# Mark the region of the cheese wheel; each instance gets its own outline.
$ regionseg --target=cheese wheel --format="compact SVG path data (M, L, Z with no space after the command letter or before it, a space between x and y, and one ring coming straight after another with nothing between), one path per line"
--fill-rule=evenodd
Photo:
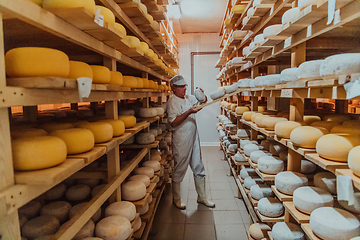
M85 77L93 79L93 73L92 69L89 64L85 63L86 62L74 61L69 61L70 67L69 75L68 77L73 79L77 79L81 77Z
M146 202L143 206L136 206L136 212L140 214L138 215L143 215L147 213L149 209L149 203Z
M290 137L290 133L296 128L302 126L299 122L291 121L283 121L276 123L274 128L275 132L275 133L278 137L285 138L289 139Z
M345 209L353 213L359 214L360 212L360 194L359 192L355 192L354 195L354 200L353 202L349 204L349 201L343 200L338 200L339 204Z
M305 78L320 78L320 67L322 63L325 60L314 60L312 61L307 61L300 64L298 68L299 68L298 73L298 80L301 80Z
M275 117L267 117L269 118L264 118L262 122L262 124L266 130L274 130L276 123L284 121L289 121L285 118Z
M133 170L134 174L143 175L141 174L146 175L150 178L152 178L154 175L154 169L150 167L140 167L138 168L137 168Z
M140 42L140 47L141 51L145 54L147 54L149 50L149 45L145 42Z
M328 132L325 128L308 126L303 126L295 128L291 133L290 136L290 140L294 145L305 148L316 148L316 144L317 140L325 134L329 133Z
M32 128L28 128L26 129L17 129L11 130L11 137L14 138L27 137L44 136L49 134L43 129Z
M147 89L150 88L150 83L148 79L144 78L143 79L143 88Z
M351 127L355 125L356 126L360 126L360 120L347 120L343 122L342 125L342 126L347 127Z
M132 136L121 144L126 145L134 144L135 142L135 136Z
M261 146L265 149L263 150L267 150L268 152L270 145L270 144L277 143L273 140L266 139L261 141Z
M313 211L310 216L310 226L314 233L319 237L323 239L335 240L342 239L349 239L353 237L359 236L360 228L360 223L358 219L352 214L344 210L338 208L326 207L321 207Z
M256 240L260 240L264 238L266 239L269 238L268 233L269 232L271 232L271 228L267 224L261 223L253 223L255 224L251 224L249 228L249 232L252 238L253 238Z
M250 156L250 160L254 162L254 163L258 163L258 159L264 156L271 156L271 153L263 151L264 150L257 150L259 151L255 151L251 152Z
M116 30L118 30L123 36L124 38L126 35L126 30L124 26L119 23L115 22L114 26Z
M133 223L132 221L132 227L134 232L138 231L141 227L142 221L141 223L141 218L139 217L135 219Z
M328 79L335 76L340 75L349 75L355 73L360 73L360 53L345 53L343 54L339 54L330 56L324 59L324 60L320 67L320 74L324 79Z
M252 143L245 145L243 149L244 149L244 152L246 156L250 156L251 152L256 151L261 149L259 148L263 148L262 147L255 144L250 144Z
M96 5L95 7L95 11L100 11L100 15L104 16L103 17L104 23L108 23L106 24L110 25L114 26L115 24L115 17L113 13L110 9L107 8L102 6Z
M360 158L359 159L360 153L360 146L358 146L353 148L349 151L348 158L348 163L349 167L356 176L360 177Z
M83 128L69 128L71 129L57 130L50 133L53 136L59 137L60 138L65 142L67 150L67 154L77 154L89 151L94 147L95 140L94 135L90 130Z
M240 176L243 180L244 179L250 176L257 176L257 174L254 169L250 168L243 168L243 170L242 168L240 172Z
M239 14L243 13L246 7L246 5L244 4L236 4L238 5L234 5L231 9L231 12L235 14Z
M335 194L337 193L336 188L336 177L333 173L329 172L321 172L314 175L314 186L320 188L321 188L331 193L331 194Z
M237 136L240 138L248 138L250 134L249 131L249 130L242 129L238 129L237 132Z
M59 221L56 217L48 215L43 215L45 216L40 216L32 219L25 223L22 229L21 230L22 236L26 238L33 239L46 235L51 235L57 232L60 226L60 222Z
M111 76L110 81L109 83L112 84L121 86L123 83L123 76L120 72L116 71L110 71Z
M298 19L300 16L301 15L300 8L296 7L294 8L292 8L286 11L282 16L282 24L284 25L288 23L292 22Z
M65 193L67 188L65 184L61 183L57 185L45 192L44 195L45 200L56 200L62 197Z
M263 156L258 159L258 168L261 172L269 174L276 174L284 170L284 162L271 156Z
M231 144L228 146L228 150L233 153L237 153L236 152L238 148L237 149L237 144Z
M356 146L360 145L360 141L359 137L355 135L345 134L328 134L319 138L316 144L316 150L319 156L327 159L342 162L347 162L348 156L349 151Z
M194 92L194 94L196 98L200 103L204 103L206 100L206 95L198 88L196 88Z
M126 218L122 216L110 216L100 220L100 221L96 226L95 231L95 235L105 240L127 240L130 235L132 231L130 221Z
M125 132L125 125L123 121L118 119L106 119L98 121L101 122L105 122L110 123L113 129L113 135L114 137L123 135Z
M351 120L351 119L349 115L341 115L337 114L333 114L331 115L327 115L323 117L324 122L325 121L336 122L344 123L343 122Z
M310 161L306 160L301 160L301 170L300 172L305 174L307 173L311 173L315 171L316 171L316 167L317 165Z
M87 237L92 237L95 229L95 222L90 219L78 232L72 239L73 240L82 240Z
M136 134L136 141L139 145L140 144L144 145L153 143L155 140L155 136L151 133L140 133Z
M136 124L136 117L132 116L119 116L118 119L124 122L125 126L125 128L131 128L135 126Z
M93 197L99 193L105 186L107 184L101 184L99 185L94 187L91 192L91 196Z
M143 86L143 79L138 77L136 77L137 83L137 87L135 88L143 88L144 84Z
M316 5L316 4L318 0L299 0L298 2L298 6L300 9L301 10L302 10L308 6L311 5Z
M90 122L92 123L87 123L80 125L80 127L88 129L93 133L95 141L95 143L99 143L106 142L112 139L113 135L113 128L111 124L106 122Z
M34 170L47 168L55 166L62 163L66 160L67 151L65 142L60 138L52 136L39 136L35 137L30 137L14 139L12 141L12 151L14 170Z
M263 127L262 122L264 118L271 117L268 115L259 115L258 116L257 115L255 119L255 123L258 127L262 128Z
M346 133L360 135L360 126L354 125L356 126L350 126L352 127L348 126L338 125L334 127L329 131L332 133Z
M146 193L146 187L144 183L139 181L130 181L123 183L121 186L122 199L128 201L136 201L141 199L145 197Z
M253 114L252 113L251 120L254 124L255 122L255 121L258 116L262 116L264 114L257 112Z
M235 83L231 85L226 87L225 90L226 94L228 94L236 91L238 87L237 81L236 83Z
M168 145L167 142L162 140L162 141L159 142L159 147L160 149L164 149L167 148Z
M244 112L242 118L246 121L251 121L252 115L256 113L257 112L251 111L246 111L248 112Z
M282 69L280 76L280 82L283 82L281 83L296 81L298 77L298 68L288 68L283 70Z
M134 204L130 202L126 201L118 201L120 202L115 202L110 204L105 210L105 217L112 216L114 215L126 217L129 221L133 221L135 219L136 213L136 208Z
M235 108L235 113L238 115L242 115L244 112L249 111L249 108L245 106L239 106Z
M273 192L269 186L265 184L258 184L251 186L250 190L250 194L252 198L259 200L265 197L271 197L273 196Z
M49 122L51 123L46 123L41 125L41 128L48 132L53 132L51 131L66 129L73 128L74 126L70 123L63 123L53 122Z
M248 144L257 144L257 142L256 141L252 141L245 139L241 139L240 142L240 148L243 149L244 149L244 147Z
M32 47L21 47L19 48L14 48L8 51L5 55L5 63L6 61L5 69L8 76L13 78L18 77L46 77L50 76L55 77L63 77L65 78L69 76L70 69L70 65L68 56L64 53L58 50L48 48Z
M133 88L137 88L137 78L132 76L123 76L123 82L122 86L125 87Z
M163 107L157 107L153 108L157 111L157 116L162 116L165 112ZM165 129L164 130L162 129L164 132L166 129L166 125L160 124L159 123L159 127L160 125L165 126Z
M333 207L334 203L334 201L333 197L330 193L323 189L315 187L305 186L296 189L293 194L293 202L296 208L300 211L306 214L309 214L314 210L320 207Z
M282 202L281 203L278 199L270 197L266 197L259 200L257 205L259 213L267 217L277 217L281 216L284 212L284 208Z
M140 181L144 183L147 188L150 184L150 178L146 175L134 175L132 176L127 180L132 181Z
M331 131L332 128L339 125L340 124L339 122L325 121L316 121L312 123L311 122L310 126L321 127L322 127L328 130L329 131Z
M92 14L95 15L95 1L93 0L42 0L42 7L47 10L57 9L60 8L84 8Z
M281 192L285 194L292 195L295 190L300 187L309 185L308 184L308 180L306 176L300 173L288 171L284 171L277 174L276 173L275 180L275 187Z
M276 25L272 25L267 27L263 30L263 37L266 38L278 35L278 33L280 33L281 32L283 28L282 24L274 24Z
M89 197L91 192L91 188L89 186L81 184L76 185L69 187L65 193L66 199L70 201L80 201L85 199Z
M75 216L78 212L84 209L87 202L83 202L75 205L69 210L69 219L70 219ZM101 208L99 208L93 215L91 218L92 221L97 222L100 220L101 216Z
M99 84L107 84L111 82L111 75L110 71L107 67L95 65L90 65L91 68L93 72L93 79L92 83Z
M128 45L131 48L139 48L140 46L140 41L137 37L133 36L126 36L124 39L124 40Z
M217 90L211 93L210 95L211 99L215 100L224 96L225 95L225 91L224 89L221 89Z
M42 208L40 214L43 215L48 215L56 217L58 220L59 218L60 223L63 223L68 220L68 215L69 211L71 208L72 207L70 203L63 201L55 201L57 202L53 202L46 205Z
M275 142L271 144L270 144L269 148L269 152L273 155L275 156L279 156L280 152L286 151L287 149L287 147L286 147L280 143L276 142Z
M259 34L255 36L254 39L254 43L256 44L260 44L264 42L264 39L263 34Z
M239 153L241 152L237 152L234 156L234 160L237 162L244 162L247 160Z
M272 235L274 240L306 240L305 235L301 228L297 225L293 223L289 222L278 222L273 226L272 231Z
M28 219L25 215L19 214L19 220L20 230L28 220Z
M34 218L39 215L41 208L41 204L39 201L33 200L18 209L18 213L25 216L28 219L30 219Z
M88 187L93 188L99 185L100 181L100 179L90 178L82 178L77 180L77 184L83 185L81 184L85 185L90 186Z
M155 172L159 171L161 167L161 166L160 162L156 161L150 161L152 160L143 162L142 166L145 167L151 167L154 171Z
M250 189L251 187L252 186L258 184L260 184L264 182L262 179L257 176L248 176L250 177L246 177L244 180L244 184L245 188Z
M321 121L321 118L319 116L315 116L308 115L304 116L303 115L303 120L306 125L308 125L312 124L312 123L317 121Z
M139 111L139 116L143 118L148 118L157 116L157 112L156 109L152 108L140 108Z

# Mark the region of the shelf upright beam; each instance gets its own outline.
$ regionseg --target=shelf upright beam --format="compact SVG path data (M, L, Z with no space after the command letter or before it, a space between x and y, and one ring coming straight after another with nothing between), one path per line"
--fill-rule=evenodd
M299 67L300 64L306 61L306 42L304 42L292 48L291 49L291 68L294 68Z

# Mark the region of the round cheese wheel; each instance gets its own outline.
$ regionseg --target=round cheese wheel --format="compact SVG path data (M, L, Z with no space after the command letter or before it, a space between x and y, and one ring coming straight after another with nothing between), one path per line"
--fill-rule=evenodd
M157 108L153 108L157 111L157 116L162 116L165 112L163 107L155 107ZM160 123L159 126L161 125Z
M145 203L144 206L136 206L136 212L140 214L138 215L143 215L147 213L149 209L149 203Z
M261 141L261 146L265 149L263 150L267 150L268 152L270 145L271 144L275 143L275 142L274 140L266 139Z
M71 219L73 217L80 211L84 208L87 203L88 202L84 202L74 205L69 211L69 218ZM91 218L92 221L97 222L100 220L101 216L101 208L99 208L94 214Z
M65 184L61 183L57 185L45 192L44 195L45 200L56 200L62 197L65 193L67 188Z
M284 170L284 162L271 156L263 156L258 159L258 169L262 172L269 174L276 174Z
M244 111L242 118L246 121L251 121L252 115L256 113L257 112L251 111L246 111L245 113Z
M360 212L360 194L359 192L355 192L354 195L354 199L353 203L349 204L349 201L343 200L338 200L339 204L345 209L353 213L359 214Z
M246 5L237 4L239 5L235 5L231 8L231 12L235 14L239 14L243 13L244 9L245 11Z
M44 136L49 134L43 129L32 128L29 128L25 129L11 129L11 137L14 138L27 137Z
M124 122L125 126L125 128L131 128L135 126L136 124L136 117L130 115L126 116L120 115L122 116L118 116L118 119Z
M196 90L195 88L194 94L196 98L200 103L204 103L206 100L206 96L198 87Z
M130 222L126 217L120 216L109 216L99 221L95 229L95 234L96 236L106 240L126 240L130 235L132 231Z
M126 87L133 88L137 88L137 81L136 77L130 76L123 76L123 85L121 86Z
M255 36L254 39L254 43L256 44L260 44L264 42L264 39L263 34L259 34Z
M307 214L309 214L314 210L320 207L333 207L334 203L334 200L331 194L325 190L320 188L307 186L303 186L305 187L300 187L295 190L293 194L293 202L295 206L298 210Z
M340 123L339 122L323 121L316 121L312 123L311 122L310 126L321 127L322 127L326 129L330 132L333 127L340 125Z
M93 73L92 69L89 64L85 63L86 62L74 61L69 61L70 67L69 75L68 77L73 79L77 79L81 77L85 77L93 79Z
M299 68L298 73L298 80L301 80L305 78L319 78L321 77L320 72L320 67L321 65L324 60L314 60L312 61L307 61L300 64L298 68Z
M150 158L151 161L161 161L162 159L161 155L151 155Z
M107 67L95 65L90 65L91 69L92 67L93 75L93 79L92 83L99 84L106 84L110 83L111 79L111 75L110 71Z
M360 126L355 125L350 127L351 126L336 125L338 126L333 127L330 132L333 133L346 133L360 135Z
M353 172L353 173L359 177L360 177L360 157L359 159L360 153L360 146L358 146L353 148L349 151L348 158L348 163L349 167Z
M140 41L137 37L133 36L126 36L124 39L125 42L128 43L129 47L132 48L139 48L140 46Z
M135 174L140 175L146 175L150 178L152 178L154 175L154 169L150 167L140 167L133 170L134 175Z
M243 149L244 149L244 147L248 144L257 144L257 142L256 141L252 141L245 139L241 139L240 142L240 148Z
M240 173L240 177L243 179L244 179L250 176L257 176L257 174L253 168L245 168L241 169Z
M244 184L245 188L250 189L251 187L252 186L256 184L259 184L265 182L262 179L257 176L248 176L250 177L246 177L244 180Z
M305 173L311 173L315 171L316 171L316 167L317 165L310 161L306 160L301 160L301 173L307 174Z
M224 89L221 89L217 90L211 93L210 95L211 99L215 100L224 96L225 95L225 91Z
M57 130L50 133L52 135L60 138L65 142L67 150L67 154L77 154L89 151L94 147L95 141L94 134L89 129L81 128L69 128L71 129Z
M127 201L136 201L141 199L145 197L146 193L146 187L144 183L139 181L130 181L123 183L121 186L122 198Z
M92 189L91 194L92 197L96 196L105 186L107 184L101 184L97 186Z
M321 188L331 193L331 194L335 194L337 193L336 188L336 177L333 173L329 172L321 172L314 175L314 186L320 188Z
M289 121L285 118L273 117L267 117L269 118L264 118L262 122L263 127L267 130L274 130L276 123L283 121Z
M270 144L269 148L269 152L273 155L275 156L279 156L280 152L286 151L287 149L287 147L286 147L280 143L276 142L271 144Z
M90 219L78 232L72 239L73 240L82 240L87 237L92 237L94 233L95 227L95 222Z
M34 218L39 215L41 208L41 203L35 200L33 200L18 209L18 213L25 216L27 219L31 219Z
M226 94L228 94L236 91L238 87L237 81L236 83L235 83L231 85L226 87L225 90Z
M14 48L8 51L5 55L5 60L6 64L5 66L6 74L10 77L14 78L19 77L46 77L50 76L57 77L63 77L65 78L69 76L70 69L70 65L68 56L61 51L53 49L48 48L32 47L22 47L18 48Z
M68 215L69 211L71 208L72 207L70 203L63 201L55 201L57 202L53 202L46 205L42 208L40 214L43 215L48 215L56 217L58 220L59 218L60 223L63 223L68 220Z
M319 237L323 239L335 240L342 239L349 239L353 237L359 236L360 228L360 223L358 219L352 214L344 210L338 208L326 207L321 207L313 211L310 216L310 226L314 233Z
M93 0L42 0L42 6L43 8L48 10L62 8L84 8L92 14L95 15L95 1Z
M57 232L60 226L60 222L59 221L56 217L48 215L43 215L45 216L40 216L32 219L25 223L22 229L21 230L22 236L26 238L33 239L46 235L51 235Z
M250 191L250 195L255 199L259 200L265 197L272 197L273 195L273 193L271 189L268 185L264 184L257 184L252 186L251 185Z
M106 119L98 121L101 122L105 122L110 123L113 129L113 136L120 136L124 134L125 132L125 125L123 121L118 119Z
M252 143L245 145L243 149L244 149L244 152L246 156L250 156L250 155L253 151L257 151L261 149L259 148L263 148L262 147L255 144L250 144Z
M323 117L324 122L325 121L336 122L344 123L343 122L351 120L350 117L351 116L345 115L331 114L333 115L327 115Z
M272 231L273 239L280 240L306 240L305 235L301 228L297 225L293 223L289 222L278 222L273 226Z
M115 17L113 13L110 9L107 8L102 6L96 5L95 7L95 11L99 11L100 8L100 15L102 15L104 20L104 23L108 23L106 24L110 25L114 26L115 22Z
M140 42L140 47L141 51L145 54L147 54L149 50L149 45L145 42Z
M238 151L234 156L235 161L238 162L245 162L246 160Z
M249 111L249 108L245 106L239 106L235 108L235 113L238 115L242 115L244 112Z
M351 149L356 146L360 145L360 141L359 137L355 135L345 134L328 134L319 138L316 144L316 150L319 156L327 159L342 162L347 162L348 158L348 154Z
M257 239L255 240L260 240L264 238L266 239L269 238L268 233L272 229L267 224L261 223L253 223L255 224L251 224L249 228L249 232L252 238Z
M288 171L284 171L277 174L276 173L275 180L275 186L277 190L285 194L292 195L295 190L300 187L309 185L308 184L308 180L306 176L300 173Z
M358 53L345 53L343 54L339 54L330 56L324 59L324 60L320 67L320 75L325 79L331 78L331 77L339 75L349 75L355 73L360 73L360 68L359 64L360 60L360 54Z
M303 120L306 125L308 125L312 124L312 123L317 121L321 121L321 118L319 116L307 115L305 116L303 116Z
M41 128L48 132L51 132L57 130L69 129L75 127L70 123L64 123L52 122L50 123L46 123L41 125Z
M157 116L157 112L156 109L152 108L140 108L139 111L139 116L143 118L146 118L153 117Z
M98 121L100 122L95 122L87 123L80 125L81 128L85 128L90 130L93 134L94 135L95 143L99 143L106 142L112 139L113 135L113 128L111 124L107 122L102 122Z
M257 150L259 151L255 151L251 152L250 156L250 160L254 162L254 163L258 163L258 159L264 156L271 156L271 153L263 151L264 150Z
M151 167L154 171L155 172L159 171L161 167L161 166L160 162L156 161L150 161L152 160L143 162L142 166L145 167Z
M167 148L168 145L167 142L162 140L162 141L159 142L159 147L160 149L164 149Z
M284 25L298 19L300 17L301 11L300 13L300 8L296 7L294 8L292 8L286 11L282 16L282 24Z
M151 133L140 133L136 134L136 141L139 145L140 144L144 145L153 143L155 140L155 136Z
M67 151L65 142L60 138L53 136L39 136L35 137L30 137L14 139L12 141L12 146L13 164L15 170L34 170L47 168L55 166L62 163L66 160Z
M137 218L136 218L132 224L132 227L134 232L138 231L141 227L142 221L141 223L141 218L139 217Z
M118 30L123 36L124 37L125 37L127 33L126 34L126 30L125 28L122 24L115 22L114 26L116 30Z
M110 204L105 210L105 217L112 216L114 215L126 217L129 221L133 221L135 219L136 213L136 208L134 204L130 202L126 201L118 201L120 202L115 202Z
M308 126L302 126L296 128L291 132L290 137L290 141L292 141L294 145L305 148L316 148L316 144L317 140L325 134L329 133L328 132L325 128Z
M259 127L261 128L264 127L262 123L263 119L271 116L267 115L258 115L260 116L256 116L255 120L255 124Z
M275 36L282 31L283 27L282 24L274 24L276 25L272 25L267 27L263 30L263 37L266 38L270 37Z
M299 122L291 121L283 121L276 123L275 128L274 126L275 133L278 137L285 138L289 139L290 137L290 133L296 128L302 126Z
M261 199L258 201L258 209L259 213L267 217L277 217L281 216L284 212L284 208L282 202L281 203L278 199L270 197L266 197Z
M262 116L264 114L257 112L251 115L251 120L254 124L255 122L255 121L258 116Z
M82 178L84 179L79 179L77 180L77 184L84 185L86 185L90 187L91 188L93 188L99 185L100 181L100 179L86 178Z
M296 81L298 76L298 68L288 68L286 69L285 69L281 71L280 80L282 83L294 81Z
M123 83L123 76L120 72L116 71L110 71L111 77L110 82L108 83L121 86Z
M91 188L90 187L86 185L78 184L79 185L70 186L72 187L68 188L65 194L67 200L72 201L80 201L85 199L89 197L91 192Z
M150 178L146 175L134 175L130 177L129 180L130 181L140 181L144 183L147 188L150 184Z
M132 136L121 144L126 145L134 144L135 142L135 136Z
M238 129L237 132L237 136L240 138L248 138L250 133L249 134L249 130L242 129Z

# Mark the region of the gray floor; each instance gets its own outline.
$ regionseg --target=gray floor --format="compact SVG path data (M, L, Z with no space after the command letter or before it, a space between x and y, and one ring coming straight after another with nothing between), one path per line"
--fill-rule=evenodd
M148 239L155 240L233 240L247 240L246 231L250 223L250 218L242 200L237 198L237 187L233 178L228 176L229 168L227 162L223 160L223 154L219 147L202 147L202 153L207 175L206 183L207 185L207 195L215 202L216 206L213 210L202 205L198 205L196 201L197 195L195 188L191 170L189 168L181 186L181 193L183 202L187 204L186 210L178 210L172 203L172 198L171 191L163 196L157 211L153 224L153 230Z

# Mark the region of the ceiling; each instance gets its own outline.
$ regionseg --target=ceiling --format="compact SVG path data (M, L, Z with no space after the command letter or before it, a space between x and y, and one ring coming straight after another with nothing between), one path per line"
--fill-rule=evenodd
M173 21L173 27L176 34L197 33L219 33L225 12L229 0L174 0L175 4L179 6L181 14L179 19L175 19L175 18L169 15L169 19Z

